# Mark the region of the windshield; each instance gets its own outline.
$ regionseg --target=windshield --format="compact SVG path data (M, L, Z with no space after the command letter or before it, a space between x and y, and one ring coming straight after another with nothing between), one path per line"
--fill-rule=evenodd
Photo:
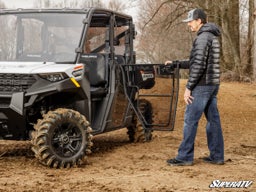
M20 13L16 14L10 14L0 15L0 61L32 61L55 62L74 62L76 57L75 49L79 46L80 39L82 34L83 26L83 20L86 14L70 13Z

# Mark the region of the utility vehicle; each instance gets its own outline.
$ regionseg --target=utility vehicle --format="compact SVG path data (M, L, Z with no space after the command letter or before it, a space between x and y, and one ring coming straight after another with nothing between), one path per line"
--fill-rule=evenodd
M179 70L171 68L162 64L136 64L136 54L134 50L135 27L131 16L105 9L96 8L66 9L0 9L0 16L0 139L9 140L30 140L35 157L43 164L49 167L60 168L66 168L79 165L86 156L91 152L93 136L99 134L127 127L130 141L142 140L147 141L151 140L153 130L172 130L174 126L178 92L178 82ZM164 115L167 120L160 122L154 119L155 115L153 111L154 107L149 100L166 100L167 111ZM170 87L166 89L168 93L151 92L156 87L157 78L168 78Z

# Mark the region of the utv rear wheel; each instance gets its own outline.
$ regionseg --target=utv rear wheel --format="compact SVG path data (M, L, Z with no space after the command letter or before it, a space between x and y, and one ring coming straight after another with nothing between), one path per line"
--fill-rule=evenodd
M41 163L50 167L59 168L67 168L75 166L80 165L87 154L91 153L92 141L91 128L88 122L85 117L78 112L70 109L59 108L54 111L50 111L34 126L35 130L32 135L32 149L34 152L36 157Z
M135 142L150 141L152 138L152 131L151 127L147 127L147 129L144 129L141 123L138 119L136 115L134 113L132 125L128 127L128 132L129 139L131 142ZM143 116L144 116L145 120L148 124L152 124L153 122L153 116L152 107L151 103L147 100L146 99L143 99L139 100L139 109Z

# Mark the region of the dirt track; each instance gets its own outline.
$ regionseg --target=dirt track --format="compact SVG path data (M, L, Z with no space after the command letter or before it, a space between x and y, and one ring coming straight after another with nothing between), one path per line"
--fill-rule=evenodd
M204 125L205 125L205 118L200 122L195 145L195 157L194 166L182 167L171 167L166 164L166 159L175 156L182 137L182 129L184 109L184 103L182 99L183 92L186 82L182 80L180 88L180 96L175 127L174 132L159 132L155 131L153 134L153 141L148 143L129 143L125 129L114 132L101 135L94 137L94 143L93 152L85 163L80 168L64 169L50 169L40 165L34 157L29 155L12 155L17 152L11 150L12 146L18 142L12 142L0 141L0 191L59 191L63 192L70 191L111 192L148 192L195 191L256 191L256 135L255 131L256 123L256 84L222 83L219 96L219 108L221 116L225 142L225 165L221 166L205 164L200 158L208 154L207 144ZM254 180L253 184L249 188L237 189L224 188L218 189L210 189L209 185L215 180L228 181L233 182L243 180ZM28 146L25 142L23 149Z

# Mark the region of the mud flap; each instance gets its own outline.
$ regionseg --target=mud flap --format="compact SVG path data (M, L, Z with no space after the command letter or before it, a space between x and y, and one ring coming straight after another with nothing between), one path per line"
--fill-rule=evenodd
M19 92L17 93L13 93L10 105L9 107L19 114L19 115L23 115L24 101L24 92Z
M17 93L13 93L9 105L7 104L0 109L0 137L5 138L3 139L18 140L22 140L27 138L25 138L26 128L26 123L25 118L26 120L26 116L24 113L24 92L19 92Z
M12 109L8 108L2 108L0 112L0 137L11 140L22 140L26 139L26 134L25 136L26 131L25 127L26 127L25 115L22 116Z

